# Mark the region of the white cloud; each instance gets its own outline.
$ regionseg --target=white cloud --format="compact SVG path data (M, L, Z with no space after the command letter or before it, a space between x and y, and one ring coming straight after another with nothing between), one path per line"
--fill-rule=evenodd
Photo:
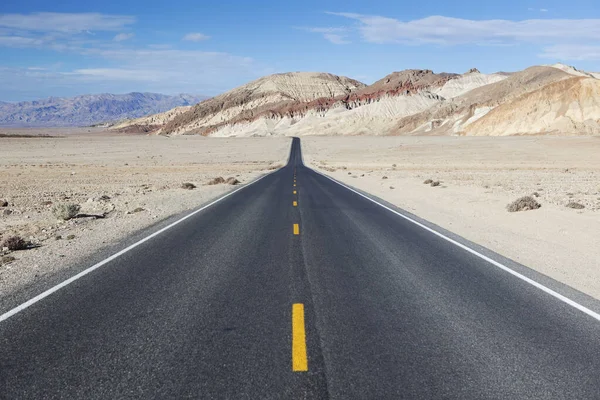
M317 33L322 34L325 39L334 44L340 45L352 43L347 39L346 31L347 32L347 28L341 27L303 27L301 28L297 28L313 33Z
M127 40L132 38L136 35L133 33L118 33L113 39L114 41L119 42Z
M323 35L325 39L334 44L340 45L347 44L351 43L351 42L345 39L345 36L337 34L329 33L327 33Z
M51 50L66 54L70 57L85 57L85 65L67 69L62 65L45 70L27 65L15 68L0 65L0 84L3 98L29 98L68 93L142 91L151 91L167 93L186 92L215 94L262 75L266 69L250 58L226 53L179 50L168 44L155 43L151 46L141 48L126 40L134 38L130 25L136 18L95 14L77 14L39 13L30 15L10 14L0 14L0 53L4 47ZM209 37L200 33L191 33L185 36L186 40L205 40ZM95 31L103 34L89 34ZM55 58L60 61L60 53Z
M543 12L547 12L550 10L543 8L542 8L538 11Z
M600 60L600 46L596 45L561 44L563 45L555 45L544 48L542 53L540 53L538 57L556 60L578 60L582 61L591 60Z
M185 35L182 40L198 42L202 41L207 40L211 37L210 36L200 33L189 33Z
M102 58L112 66L100 67L80 68L69 71L62 72L63 76L68 78L72 83L77 83L130 84L133 90L151 90L165 92L187 91L202 93L217 92L229 87L233 76L236 83L241 83L247 80L257 78L260 74L260 68L252 58L236 56L226 53L178 50L172 49L143 49L122 48L118 49L88 49L85 54Z
M0 27L24 31L43 32L72 32L105 31L119 31L136 22L136 18L132 16L114 15L95 13L54 13L41 12L29 14L0 14Z
M86 55L88 60L99 59L97 63L85 68L66 69L62 66L46 70L36 69L0 67L0 87L2 87L2 100L16 100L40 98L54 95L62 96L76 94L102 92L120 93L134 91L144 91L164 93L197 93L210 95L217 94L265 74L267 69L250 58L237 56L227 53L192 51L169 49L145 49L123 48L102 49L96 48L87 50L80 54Z
M421 19L404 22L394 18L348 13L328 13L359 21L358 29L364 41L375 43L430 44L452 45L459 44L508 44L517 42L538 43L547 43L566 42L570 40L600 40L600 19L534 19L521 21L499 20L471 20L438 16L432 16Z
M0 46L21 48L26 47L36 47L41 45L45 42L42 39L26 37L18 36L0 36Z

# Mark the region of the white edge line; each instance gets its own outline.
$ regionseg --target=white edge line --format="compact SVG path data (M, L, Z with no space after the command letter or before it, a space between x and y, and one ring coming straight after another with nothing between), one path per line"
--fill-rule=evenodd
M371 198L338 181L337 180L311 168L307 167L318 174L328 179L374 203L416 225L451 243L501 269L552 296L565 303L575 308L600 322L600 314L599 314L584 306L547 287L528 277L519 273L508 267L488 257L457 241L452 239L437 231L399 212L391 208L386 206Z
M99 268L133 249L151 239L157 236L202 211L206 209L239 191L244 189L254 184L273 173L277 172L279 169L266 174L243 186L233 191L228 193L206 205L190 213L176 221L144 238L122 250L103 260L84 270L64 281L47 290L5 313L0 316L0 322L1 322L13 316L75 281Z

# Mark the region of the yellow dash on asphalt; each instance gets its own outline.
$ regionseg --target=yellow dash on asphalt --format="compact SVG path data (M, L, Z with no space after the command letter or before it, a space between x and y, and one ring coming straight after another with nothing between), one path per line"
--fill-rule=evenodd
M297 372L308 371L305 324L304 311L304 305L300 303L295 303L292 308L292 369Z
M296 207L298 203L296 202L298 201L293 201L293 206Z
M299 224L294 224L293 227L293 231L294 235L299 235L300 231Z
M296 187L296 184L294 182L294 187Z
M297 194L297 191L295 190L294 189L293 194Z

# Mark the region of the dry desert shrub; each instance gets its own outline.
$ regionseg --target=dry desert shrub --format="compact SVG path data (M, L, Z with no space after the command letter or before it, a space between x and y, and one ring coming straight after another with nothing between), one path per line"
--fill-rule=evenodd
M431 179L427 179L422 183L426 184L430 184L433 183L433 180Z
M430 183L431 187L435 187L440 186L440 181L433 181Z
M274 164L276 165L272 165L267 168L269 170L276 170L282 168L282 164Z
M239 180L233 177L230 177L224 182L230 185L236 185L242 182L239 181Z
M576 202L569 202L566 206L566 207L574 209L584 209L585 207L584 205Z
M196 184L195 186L194 184L189 182L186 182L181 185L181 188L188 190L192 190L196 188Z
M512 203L507 206L507 210L510 212L526 211L533 210L540 208L541 206L533 197L529 196L525 196L516 200Z
M211 180L206 184L210 185L214 185L221 184L225 183L225 179L222 177L217 177Z
M77 204L65 203L55 205L52 209L52 213L59 219L66 221L76 217L79 212L81 207Z
M12 251L21 250L26 250L29 245L29 243L19 236L10 236L12 237L8 237L3 243L2 246L7 248Z
M4 264L8 264L16 260L16 258L11 256L3 256L1 260L0 261L0 265Z

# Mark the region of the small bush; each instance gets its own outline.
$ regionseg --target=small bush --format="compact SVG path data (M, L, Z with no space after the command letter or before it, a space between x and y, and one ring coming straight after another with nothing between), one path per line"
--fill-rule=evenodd
M388 179L388 177L387 176L383 176L382 179Z
M16 258L11 256L3 256L0 262L0 264L8 264L16 260Z
M225 183L225 179L222 177L217 177L208 182L208 185L214 185L221 184Z
M137 213L145 211L145 209L141 207L139 207L135 208L132 212L133 213Z
M440 181L433 181L430 183L431 187L435 187L440 186Z
M52 212L57 218L66 221L76 217L79 212L81 207L76 204L65 203L61 203L63 204L58 204L53 207Z
M275 164L277 165L272 165L267 168L269 170L276 170L282 168L282 164Z
M71 240L75 239L76 236L73 234L71 234L66 237L67 240Z
M196 188L196 184L195 186L194 184L189 182L184 182L181 187L184 189L188 190L192 190Z
M232 185L236 185L240 183L241 182L237 179L233 177L231 177L226 180L226 182L227 184Z
M426 184L430 184L433 183L433 180L431 179L427 179L422 183Z
M538 192L534 192L533 194L532 192L532 196L536 197L536 198L540 196Z
M5 200L0 200L0 207L6 207L8 206L8 202Z
M569 202L566 206L566 207L574 209L584 209L585 207L584 205L576 202Z
M534 210L540 208L541 206L533 197L529 196L519 198L512 203L506 206L509 212L514 212Z
M12 251L23 250L27 249L29 243L19 236L14 236L7 238L3 243L3 247L7 247L8 249Z

